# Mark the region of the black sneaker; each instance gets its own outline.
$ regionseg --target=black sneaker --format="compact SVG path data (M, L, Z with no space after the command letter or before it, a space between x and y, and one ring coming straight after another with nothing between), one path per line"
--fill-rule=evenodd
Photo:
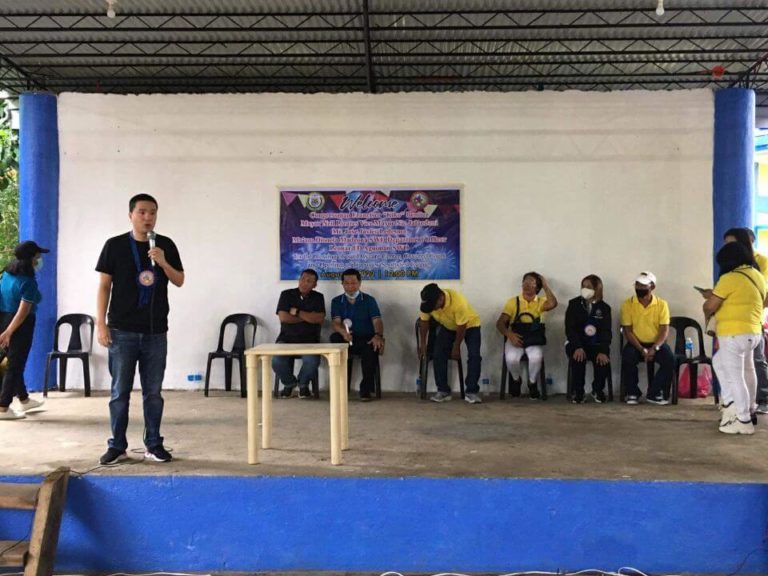
M126 451L110 447L100 458L99 463L102 465L112 465L128 459Z
M540 397L540 393L537 384L533 383L535 384L529 384L528 389L529 387L529 398L533 400L539 399Z
M600 391L592 391L591 395L595 403L601 404L606 402L606 396L604 392Z
M373 400L374 399L370 392L361 392L359 396L360 401L363 402L369 402Z
M520 380L516 380L512 379L510 382L509 387L510 387L509 392L510 397L516 398L521 396L521 387L522 383Z
M299 398L302 399L309 399L313 398L311 390L307 387L301 387L299 391Z
M161 445L150 448L146 448L145 454L145 458L158 462L170 462L172 459L172 455Z
M289 398L292 396L293 392L293 387L285 387L280 391L279 396L281 398Z
M585 399L584 394L577 394L572 397L571 403L576 404L583 404Z

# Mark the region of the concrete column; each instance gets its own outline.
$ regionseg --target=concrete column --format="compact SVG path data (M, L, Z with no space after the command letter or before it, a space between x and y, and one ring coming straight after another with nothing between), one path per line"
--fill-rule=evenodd
M52 251L43 257L44 265L37 278L43 298L38 308L34 338L25 373L25 383L29 390L42 390L46 355L53 347L53 331L57 315L57 245L58 231L59 163L57 96L46 93L25 93L20 96L20 167L19 230L20 240L34 240L41 246L48 248Z
M724 232L733 227L752 227L754 222L754 155L755 93L751 89L731 88L715 92L715 116L713 170L713 206L714 228L713 249L713 269L716 281L718 274L718 267L714 260L714 256L722 245Z

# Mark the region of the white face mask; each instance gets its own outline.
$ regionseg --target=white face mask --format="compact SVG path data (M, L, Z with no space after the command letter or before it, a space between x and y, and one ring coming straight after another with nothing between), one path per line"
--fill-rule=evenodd
M35 271L40 271L43 267L43 259L41 255L34 266Z
M346 293L347 298L354 300L359 296L360 292L359 290L358 290L353 293Z
M581 295L584 299L589 300L590 300L594 297L595 293L594 289L588 288L581 288Z

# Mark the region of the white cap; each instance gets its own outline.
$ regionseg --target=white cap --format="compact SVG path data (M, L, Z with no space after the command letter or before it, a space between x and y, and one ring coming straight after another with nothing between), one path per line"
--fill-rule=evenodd
M651 272L641 272L635 280L635 282L644 285L656 284L656 279L655 275Z

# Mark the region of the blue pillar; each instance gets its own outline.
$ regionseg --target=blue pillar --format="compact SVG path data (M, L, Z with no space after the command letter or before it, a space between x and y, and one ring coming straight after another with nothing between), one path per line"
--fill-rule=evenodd
M722 245L725 231L733 227L752 227L754 222L754 154L755 94L752 89L732 88L715 92L714 154L713 161L713 210L714 224L713 253L713 273L717 280L718 269L714 256Z
M53 347L53 331L57 315L57 258L59 175L59 162L57 100L56 95L43 93L24 93L20 99L20 150L19 165L20 187L19 210L19 232L20 240L32 239L42 246L51 249L51 253L44 256L44 268L36 275L44 299L38 307L35 334L25 373L25 382L29 390L42 390L46 355Z

